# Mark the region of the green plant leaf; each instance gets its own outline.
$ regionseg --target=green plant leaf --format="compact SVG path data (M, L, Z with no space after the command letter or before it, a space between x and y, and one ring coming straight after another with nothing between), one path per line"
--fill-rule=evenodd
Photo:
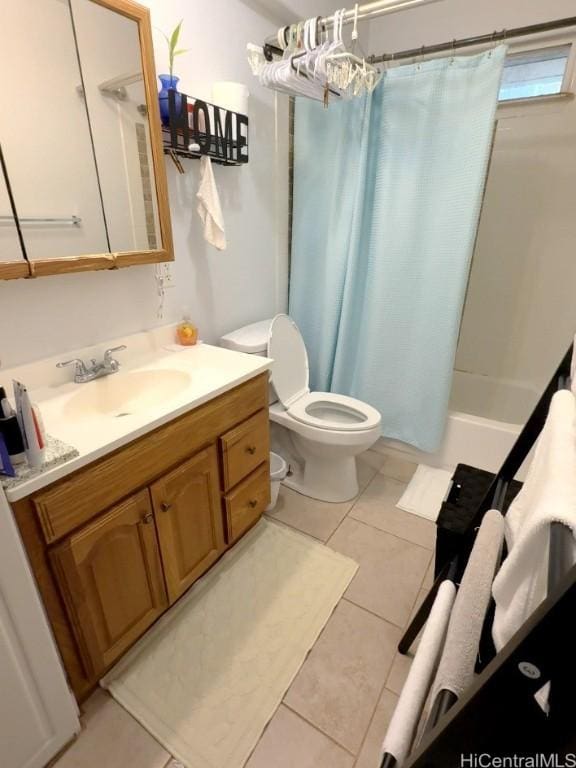
M183 18L174 29L171 36L170 43L170 48L171 54L175 50L178 42L183 21Z
M174 50L173 56L175 57L186 53L189 52L189 49L180 49L175 51Z
M164 31L157 27L154 27L155 30L161 34L166 41L168 45L169 47L170 45L170 41L168 37L165 33Z

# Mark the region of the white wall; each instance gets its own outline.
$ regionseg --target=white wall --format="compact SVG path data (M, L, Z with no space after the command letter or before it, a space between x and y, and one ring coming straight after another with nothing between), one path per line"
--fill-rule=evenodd
M456 358L456 369L503 385L520 386L517 397L530 400L523 405L523 418L527 417L538 395L562 356L576 328L576 309L571 298L576 280L576 265L573 257L576 229L573 205L576 176L576 101L499 107L494 150ZM370 50L375 53L395 51L574 15L574 0L505 0L443 0L437 3L372 22L370 32ZM488 416L494 404L479 400L470 412ZM537 46L549 38L515 39L514 46ZM565 39L566 32L553 35L554 43Z
M222 254L203 243L195 196L198 186L198 161L183 161L188 173L180 177L169 159L167 165L176 257L173 270L176 287L167 290L164 320L157 318L158 301L153 267L145 266L114 272L101 272L0 283L0 360L3 366L13 365L115 337L178 319L185 308L200 328L201 337L211 342L234 327L261 319L285 308L287 287L287 98L279 96L280 110L276 109L276 95L260 87L252 76L244 54L247 41L261 42L282 19L283 8L267 9L265 4L236 0L211 0L210 4L187 0L146 0L151 9L153 26L169 31L183 17L182 47L191 51L177 60L177 73L182 77L182 89L200 97L210 98L212 81L228 79L247 83L250 89L250 163L244 168L214 167L227 228L228 250ZM161 35L154 33L158 73L167 70Z
M6 367L147 328L176 319L185 308L199 325L202 337L209 341L240 324L255 321L285 307L287 272L287 162L286 98L279 95L280 111L275 110L276 95L259 87L245 60L245 44L249 41L259 42L279 25L311 11L303 0L213 0L206 4L195 0L146 0L152 11L152 25L169 31L181 18L185 18L181 44L191 52L177 60L177 72L182 78L182 87L195 95L209 97L211 82L227 78L247 83L250 89L250 162L246 168L214 168L226 219L229 250L221 255L203 243L196 211L198 161L185 161L188 173L181 178L167 160L176 260L173 269L176 286L167 292L164 320L157 318L157 298L153 267L136 267L116 272L103 272L0 283L0 363ZM362 35L363 47L368 51L394 50L570 14L574 0L509 0L478 3L474 0L444 0L438 4L387 16L372 23L370 37ZM155 33L157 71L166 71L166 57L161 36ZM314 12L326 13L335 6L328 0L314 4Z
M524 422L567 348L576 329L576 304L573 297L576 284L574 193L576 182L576 100L559 100L546 103L503 106L499 108L493 155L471 272L456 360L456 369L513 384L515 388L526 386L534 393L522 410Z
M484 0L442 0L425 6L385 16L370 22L369 51L375 54L387 53L484 33L542 22L553 19L574 16L574 0Z

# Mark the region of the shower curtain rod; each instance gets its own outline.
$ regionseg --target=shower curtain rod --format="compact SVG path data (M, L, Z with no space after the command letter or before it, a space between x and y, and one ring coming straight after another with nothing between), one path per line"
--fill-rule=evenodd
M344 14L342 24L347 25L355 22L355 18L359 21L372 19L387 14L440 1L441 0L380 0L359 5L357 13L355 9L347 10ZM318 17L318 23L327 29L332 28L334 21L334 14L324 17ZM278 47L278 35L272 35L266 38L265 44L276 50L281 51ZM280 28L279 32L285 28Z
M538 24L506 30L496 31L492 33L426 46L402 51L395 53L369 57L367 61L372 64L408 59L423 55L427 55L454 50L460 48L489 44L514 38L553 31L572 26L576 26L576 17L568 17Z

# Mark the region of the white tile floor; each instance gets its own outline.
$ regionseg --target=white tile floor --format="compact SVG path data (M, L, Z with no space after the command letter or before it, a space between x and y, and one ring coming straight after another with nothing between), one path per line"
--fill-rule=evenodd
M360 568L265 731L245 768L378 768L381 742L411 661L395 652L404 627L431 585L435 524L398 510L395 506L417 466L367 451L359 460L360 494L356 500L341 504L319 503L283 488L272 518L316 538L359 562ZM84 706L83 731L72 747L56 762L56 768L166 768L177 768L167 752L134 720L105 693L99 690Z

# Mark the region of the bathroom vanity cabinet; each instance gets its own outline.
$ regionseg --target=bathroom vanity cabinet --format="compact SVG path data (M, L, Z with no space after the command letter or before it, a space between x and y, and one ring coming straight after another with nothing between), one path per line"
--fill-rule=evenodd
M270 501L267 373L259 375L13 505L14 514L73 690L78 700L85 698L105 672L217 559L257 521Z

